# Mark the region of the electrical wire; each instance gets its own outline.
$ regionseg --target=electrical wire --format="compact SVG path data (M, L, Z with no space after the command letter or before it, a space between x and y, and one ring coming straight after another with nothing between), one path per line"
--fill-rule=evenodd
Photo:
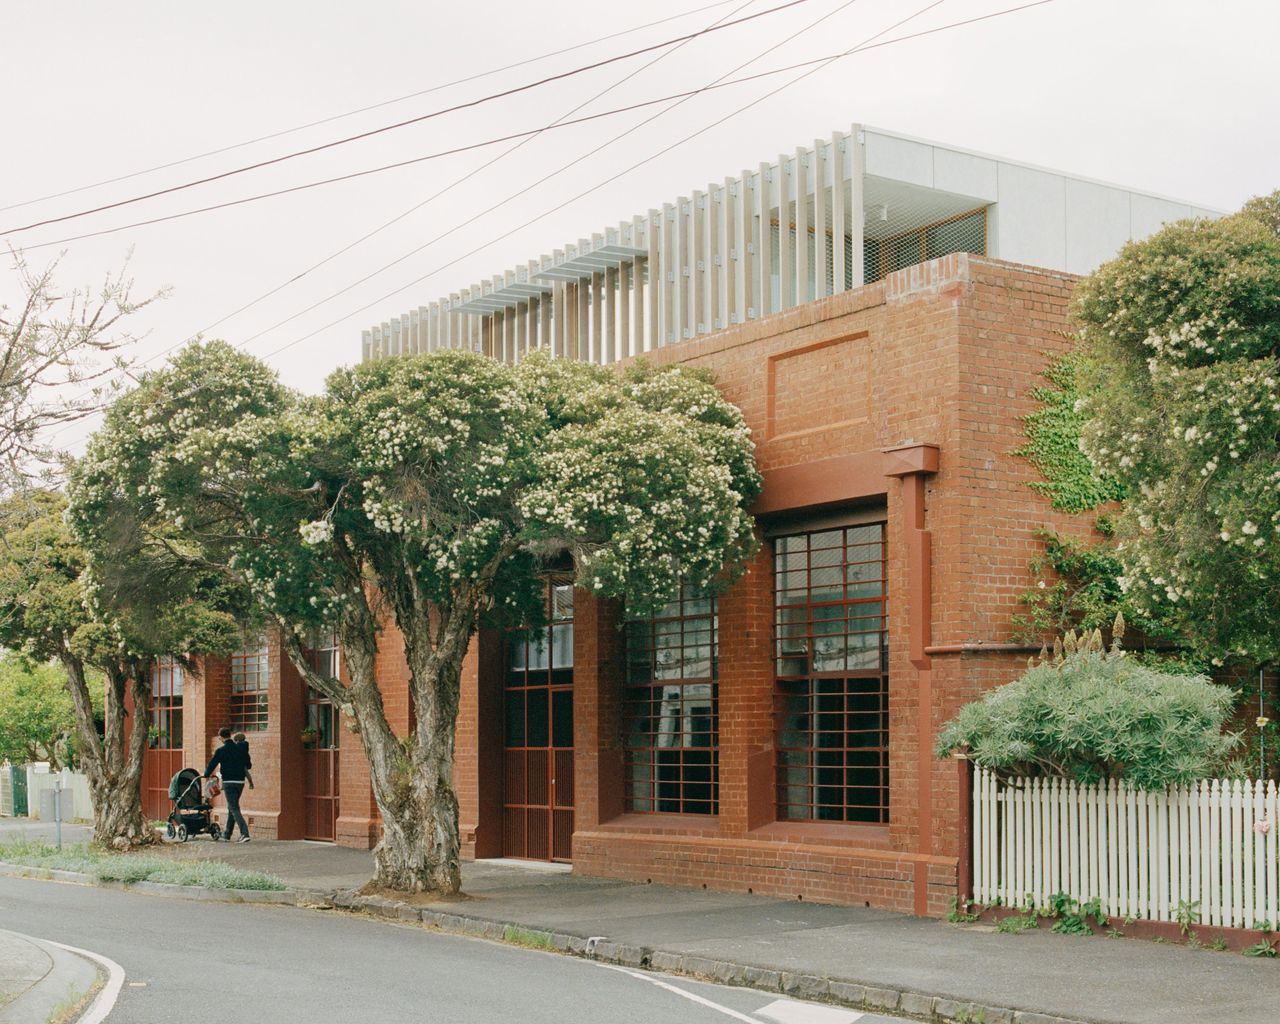
M331 321L272 350L261 357L265 361L413 287L519 231L538 222L722 124L837 61L859 53L881 48L991 20L1049 4L1055 0L1038 0L877 42L873 41L935 7L945 0L936 0L851 48L831 56L804 63L818 65L689 135L530 219L434 269ZM77 444L89 436L85 435L73 442Z
M1054 0L1035 0L1024 4L877 43L873 40L930 10L945 0L936 0L853 48L817 61L818 65L693 133L652 154L603 181L461 255L364 305L265 354L262 359L269 359L415 286L509 236L540 221L733 118L835 62L859 52L864 52L1038 7L1054 2Z
M733 2L733 0L716 0L701 7L612 33L500 67L481 72L341 113L280 130L176 160L51 194L0 207L0 213L71 195L179 166L299 132L486 78L604 42L698 14Z
M42 219L26 225L0 230L0 236L10 235L134 204L228 178L342 146L464 110L470 110L482 105L525 92L689 40L710 31L718 31L742 24L806 3L811 0L789 0L781 5L695 33L691 33L545 77L461 103L328 142L298 150L191 181L68 214Z

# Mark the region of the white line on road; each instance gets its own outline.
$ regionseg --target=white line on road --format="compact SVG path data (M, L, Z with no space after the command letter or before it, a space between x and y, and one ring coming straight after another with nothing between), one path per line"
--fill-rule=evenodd
M658 987L671 992L691 1001L719 1012L745 1024L761 1024L758 1018L747 1015L663 981L653 976L627 969L616 965L596 963L596 966L626 974L636 979L648 982Z
M100 1024L112 1010L123 986L125 975L123 968L116 962L100 954L50 940L40 940L70 953L81 956L98 964L106 970L108 979L102 990L94 1000L86 1012L78 1020L77 1024Z
M779 999L754 1011L758 1015L783 1024L853 1024L864 1016L861 1012L785 999Z

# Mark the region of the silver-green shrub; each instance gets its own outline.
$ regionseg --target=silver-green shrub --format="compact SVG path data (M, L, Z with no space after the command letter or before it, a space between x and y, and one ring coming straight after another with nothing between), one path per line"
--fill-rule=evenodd
M941 732L935 750L940 758L958 754L1001 776L1054 776L1089 784L1112 779L1125 780L1142 789L1158 789L1212 776L1226 761L1240 737L1223 729L1234 704L1233 691L1204 677L1164 672L1129 659L1117 644L1104 651L1100 634L1078 640L1070 633L1050 657L1043 653L1018 680L988 692L983 698L965 706Z

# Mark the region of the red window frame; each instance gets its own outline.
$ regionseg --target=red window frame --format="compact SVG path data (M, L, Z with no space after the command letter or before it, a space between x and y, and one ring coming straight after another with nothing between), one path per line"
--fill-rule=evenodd
M777 815L779 819L887 824L889 819L889 699L885 522L881 521L798 532L775 538L775 718L777 761Z
M185 677L181 664L173 657L161 657L153 664L148 712L148 726L156 731L157 737L155 747L161 749L180 750L183 746L183 692Z
M684 588L678 598L651 618L627 622L627 675L622 710L625 783L624 806L631 813L718 814L718 691L717 676L718 612L715 599Z
M266 730L269 722L268 705L269 658L268 640L265 634L258 634L251 642L249 637L244 648L230 657L230 691L228 701L229 725L232 731L257 732Z

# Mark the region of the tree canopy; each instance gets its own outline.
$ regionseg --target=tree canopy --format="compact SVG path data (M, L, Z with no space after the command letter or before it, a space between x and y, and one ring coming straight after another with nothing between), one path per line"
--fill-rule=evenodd
M1243 213L1222 219L1175 222L1145 241L1131 243L1077 286L1073 309L1082 344L1070 366L1079 383L1070 415L1058 407L1056 421L1080 432L1080 446L1109 490L1093 496L1121 498L1114 524L1119 586L1133 612L1179 636L1191 656L1218 664L1234 661L1275 664L1280 651L1273 610L1280 587L1280 364L1280 244L1274 216L1280 197L1254 199ZM1055 480L1051 495L1061 492L1072 480ZM1055 467L1045 461L1040 466L1053 480Z
M222 342L188 347L114 404L74 478L71 520L93 548L114 504L125 502L147 558L183 557L246 586L281 629L288 655L305 678L354 718L366 748L385 831L376 855L381 882L401 888L457 888L457 816L450 776L461 664L477 622L534 620L541 606L539 569L569 556L577 585L599 596L624 599L634 609L661 607L686 583L709 590L727 584L756 544L748 508L760 486L752 441L740 414L703 374L678 367L632 366L623 372L534 354L514 367L461 350L377 361L332 373L322 396L306 398L283 388L268 367ZM397 737L387 721L373 671L378 632L389 620L404 634L416 728L410 737ZM351 684L316 675L303 650L311 630L336 626Z

